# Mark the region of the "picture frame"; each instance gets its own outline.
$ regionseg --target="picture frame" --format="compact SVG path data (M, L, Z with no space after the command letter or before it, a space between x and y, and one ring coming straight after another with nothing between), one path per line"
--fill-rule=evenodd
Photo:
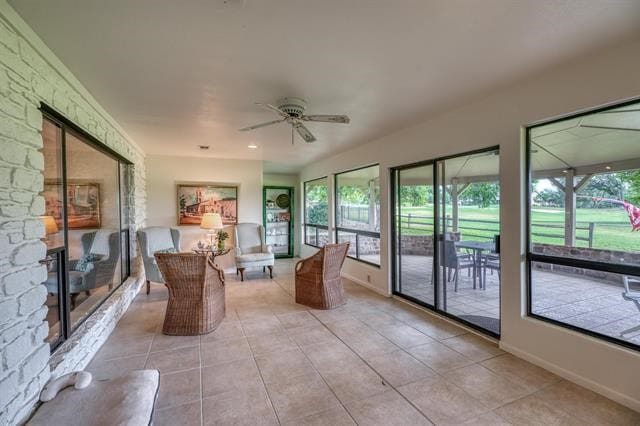
M224 225L238 224L238 186L215 184L177 184L177 221L179 226L200 225L202 217L205 213L219 213L222 219Z
M101 207L100 184L94 181L74 180L67 181L67 224L69 229L92 229L101 228ZM62 199L63 193L62 186L62 182L58 181L46 180L44 184L43 196L45 199L45 215L53 217L60 230L64 227L62 216L63 206L64 200Z

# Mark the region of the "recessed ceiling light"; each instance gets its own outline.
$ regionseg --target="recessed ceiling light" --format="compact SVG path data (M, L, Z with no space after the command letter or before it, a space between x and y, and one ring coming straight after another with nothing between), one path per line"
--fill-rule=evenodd
M252 149L256 149L257 147L257 145L253 143L250 143L248 146L248 148Z
M612 168L612 167L608 165L606 166L605 167L606 170L611 170Z
M199 149L203 150L207 150L211 147L208 145L198 145Z

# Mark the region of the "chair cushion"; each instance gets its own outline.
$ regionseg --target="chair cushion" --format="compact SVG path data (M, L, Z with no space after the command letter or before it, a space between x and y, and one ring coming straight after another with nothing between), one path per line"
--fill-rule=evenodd
M68 426L95 425L110 425L131 426L150 425L159 386L159 370L138 370L110 380L94 380L86 389L78 390L72 386L65 388L52 400L43 404L26 424L31 425L64 425Z
M75 264L74 270L81 272L87 272L91 271L94 267L94 262L102 257L101 256L93 253L89 253L82 256Z
M240 255L235 258L237 264L261 263L269 263L274 261L274 253L252 253L250 254L246 254Z

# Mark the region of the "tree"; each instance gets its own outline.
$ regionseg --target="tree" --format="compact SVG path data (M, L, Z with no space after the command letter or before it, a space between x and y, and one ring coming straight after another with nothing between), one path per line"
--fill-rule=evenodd
M533 198L533 200L536 204L549 207L564 207L564 192L547 188L543 190L536 192Z
M460 198L471 203L476 205L481 208L485 208L498 203L499 187L497 183L475 183L470 185L462 194Z
M636 205L640 204L640 170L635 170L633 171L626 171L618 174L620 178L625 184L627 192L626 193L626 200Z
M610 203L602 203L590 197L601 198L610 198L618 200L624 200L625 186L623 181L620 177L618 173L608 173L606 174L597 174L592 176L587 184L578 191L577 207L586 208L606 208L611 207Z
M432 192L431 187L423 185L401 185L400 188L400 203L402 206L413 207L421 207L432 201Z
M328 189L326 185L315 185L307 187L306 198L306 219L307 223L324 225L328 225Z

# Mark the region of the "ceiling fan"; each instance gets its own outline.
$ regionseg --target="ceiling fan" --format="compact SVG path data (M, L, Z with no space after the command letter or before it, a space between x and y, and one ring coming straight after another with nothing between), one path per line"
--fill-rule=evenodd
M280 99L275 106L271 104L257 103L255 104L277 113L280 117L279 119L239 129L241 131L249 131L263 127L283 122L291 125L292 131L292 145L294 142L294 131L295 129L305 142L311 143L317 140L304 124L304 122L322 122L347 124L351 121L347 115L305 115L306 103L303 99L292 97Z

